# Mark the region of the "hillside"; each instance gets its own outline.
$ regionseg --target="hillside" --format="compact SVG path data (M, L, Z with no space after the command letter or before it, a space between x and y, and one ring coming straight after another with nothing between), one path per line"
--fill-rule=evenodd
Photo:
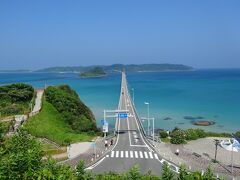
M64 145L68 144L69 142L90 141L94 136L87 133L76 133L71 127L64 119L61 113L59 113L53 105L45 100L43 102L43 106L42 111L38 114L30 118L27 122L25 126L28 132L36 137L46 138L51 140L59 144Z
M54 141L60 144L65 144L69 142L83 141L87 141L92 139L95 134L98 130L96 125L96 121L91 111L79 98L78 94L67 85L62 85L58 86L49 86L45 91L42 109L40 113L35 116L31 117L27 122L26 127L29 132L35 136L40 137L44 137Z
M123 64L115 64L107 66L101 65L89 66L85 66L65 67L52 67L38 70L37 72L74 72L81 73L89 71L94 68L97 67L99 67L103 69L103 71L108 72L113 72L126 70L124 71L128 72L132 72L151 71L183 71L190 70L194 69L192 67L180 64L138 64L140 65L134 64L125 65Z
M32 100L34 96L34 88L31 86L26 84L20 83L17 83L9 85L1 86L0 87L0 110L1 116L7 116L19 114L25 114L29 112L30 110L30 103Z
M80 74L80 77L84 78L99 77L105 76L106 74L102 68L100 67L95 67L93 68L88 71L84 72Z
M96 131L97 129L96 125L96 121L93 114L89 108L80 100L78 94L67 85L62 85L60 86L50 86L46 89L45 94L45 95L47 102L51 103L62 116L65 121L69 124L74 131L79 132Z

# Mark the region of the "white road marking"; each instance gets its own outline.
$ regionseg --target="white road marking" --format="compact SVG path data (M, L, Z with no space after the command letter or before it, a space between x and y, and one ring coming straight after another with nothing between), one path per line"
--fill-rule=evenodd
M139 155L140 153L140 158L143 158L143 154L140 150Z
M135 151L135 158L138 158L138 153L139 152Z
M155 152L154 157L155 155L155 159L158 159L158 156Z
M130 151L130 158L133 158L133 151Z
M128 151L125 151L125 157L128 158Z
M94 168L102 162L105 158L106 157L103 158L99 161L93 165L85 169L86 170L90 170Z
M106 157L109 157L109 155L106 155Z
M133 147L148 147L145 145L130 145Z
M111 157L114 157L114 151L111 152Z
M116 157L120 156L119 155L119 151L116 151Z
M122 150L121 152L121 158L125 157L124 156L124 152Z
M154 159L153 158L152 152L149 152L149 155L150 159Z
M148 156L147 152L144 152L145 158L148 159Z

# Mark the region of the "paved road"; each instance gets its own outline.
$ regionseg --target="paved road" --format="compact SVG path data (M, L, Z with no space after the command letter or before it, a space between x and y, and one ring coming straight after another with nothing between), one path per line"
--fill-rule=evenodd
M32 113L36 113L36 112L40 111L42 103L42 98L44 91L45 90L40 90L42 89L38 90L37 89L37 93L35 101L35 105L32 111Z
M87 169L91 170L96 173L112 171L119 172L123 172L128 170L137 163L142 173L146 173L149 171L156 175L160 175L161 173L162 165L161 161L164 161L156 153L147 143L140 130L139 125L137 122L136 116L133 109L133 105L128 91L126 77L125 73L122 73L122 77L121 92L119 101L119 105L118 110L129 110L129 117L125 119L117 119L116 124L118 131L117 141L114 148L103 158L98 162L92 166Z

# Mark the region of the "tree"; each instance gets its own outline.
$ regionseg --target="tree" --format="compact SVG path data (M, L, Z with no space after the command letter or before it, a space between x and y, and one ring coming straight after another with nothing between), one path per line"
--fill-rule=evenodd
M185 166L180 166L179 170L179 174L177 179L180 180L189 180L189 175L187 171Z
M185 132L186 136L186 140L195 140L199 138L197 133L195 129L187 129Z
M240 131L238 131L234 134L239 138L240 138Z
M162 130L159 132L160 137L163 138L167 138L168 137L168 133L166 131Z
M185 132L182 130L176 130L171 133L171 138L170 142L173 144L184 144L186 142L185 139Z
M1 145L4 139L4 128L2 123L0 121L0 148L1 146Z
M174 178L174 174L171 170L166 162L164 162L162 168L162 177L161 175L162 180L173 180Z
M32 178L33 179L51 179L55 180L56 179L67 180L71 179L72 180L77 179L75 174L71 167L69 166L58 164L52 159L50 158L45 162L44 162L42 167L36 172Z
M26 179L32 177L36 171L38 171L42 165L42 162L43 152L39 142L38 142L31 136L25 131L21 130L18 131L6 144L6 148L2 158L0 160L0 179Z
M77 166L76 169L76 174L78 179L80 180L84 179L85 169L84 171L85 167L85 164L83 160L80 160L80 161Z
M211 168L212 167L208 167L206 171L203 175L203 180L215 180L216 179Z
M139 180L141 178L141 174L138 166L136 165L135 165L129 170L128 175L128 179L133 180Z

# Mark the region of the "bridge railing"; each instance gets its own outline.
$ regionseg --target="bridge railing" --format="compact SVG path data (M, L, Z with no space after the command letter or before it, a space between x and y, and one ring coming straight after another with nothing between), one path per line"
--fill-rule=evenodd
M128 86L126 83L127 89L127 94L129 97L131 101L130 102L133 108L137 121L138 125L139 123L140 129L141 130L143 135L146 137L147 137L147 135L142 123L140 117L139 119L138 113L134 104L133 103L132 98L129 94Z

